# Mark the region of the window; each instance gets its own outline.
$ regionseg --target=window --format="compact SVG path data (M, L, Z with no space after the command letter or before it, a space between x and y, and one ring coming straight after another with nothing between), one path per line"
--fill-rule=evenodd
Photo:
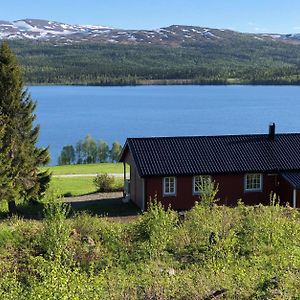
M246 174L245 177L245 191L261 191L262 189L262 174L256 173L254 174Z
M165 177L163 180L163 194L168 196L171 195L175 195L176 193L176 178L174 177Z
M198 195L201 193L201 188L202 184L211 180L211 176L205 175L198 175L193 177L193 194Z

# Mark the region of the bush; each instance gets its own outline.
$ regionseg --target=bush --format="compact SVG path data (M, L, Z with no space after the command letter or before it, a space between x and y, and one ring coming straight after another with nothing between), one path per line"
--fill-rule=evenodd
M43 249L46 253L48 257L53 258L60 257L65 249L69 239L70 229L66 221L66 217L69 212L69 208L68 204L64 203L61 198L59 198L53 194L49 194L46 198L44 213L45 214L44 229L41 238L41 245Z
M283 207L273 202L273 206L246 206L241 202L235 208L213 205L209 202L198 202L194 208L185 214L185 219L179 220L176 212L165 208L155 199L149 203L148 211L136 219L126 223L110 218L93 217L85 213L76 215L66 221L67 207L54 196L50 194L47 198L44 221L23 220L15 217L0 222L0 300L21 299L162 299L248 299L299 299L300 291L300 212L289 207Z
M209 178L207 180L205 177L201 177L200 184L199 189L200 187L200 192L201 204L204 206L212 207L215 203L219 201L216 197L219 190L218 188L218 184L217 184Z
M174 232L177 227L178 223L178 217L175 211L174 211L169 208L166 210L160 202L159 203L156 198L154 200L150 200L148 210L140 219L140 221L137 225L137 236L142 242L142 247L147 255L148 254L150 258L155 258L161 256L168 246L172 241L174 236Z
M109 192L113 190L113 187L115 180L113 176L110 176L106 173L102 174L98 174L94 180L94 184L97 190L97 191L102 192Z

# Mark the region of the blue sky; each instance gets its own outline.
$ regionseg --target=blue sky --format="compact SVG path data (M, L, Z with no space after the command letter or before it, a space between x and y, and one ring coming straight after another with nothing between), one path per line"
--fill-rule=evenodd
M118 28L131 29L153 29L174 24L195 25L200 26L231 29L246 32L258 32L291 33L300 32L300 0L288 0L284 1L274 0L209 0L205 1L199 0L188 0L184 1L180 0L154 0L150 1L146 0L108 0L104 1L100 0L51 0L47 1L27 0L1 0L0 19L9 21L26 18L38 18L59 21L74 24L86 24L105 25Z

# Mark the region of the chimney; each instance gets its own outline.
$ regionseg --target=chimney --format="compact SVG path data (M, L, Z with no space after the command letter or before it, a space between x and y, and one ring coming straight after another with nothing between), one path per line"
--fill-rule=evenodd
M269 140L274 140L275 138L275 123L270 123L269 128L269 134L268 136Z

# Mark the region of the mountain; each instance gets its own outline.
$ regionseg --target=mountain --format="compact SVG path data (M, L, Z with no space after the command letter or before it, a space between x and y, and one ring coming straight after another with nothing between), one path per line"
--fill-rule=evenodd
M128 30L116 29L103 26L83 25L71 25L57 22L42 20L25 19L12 22L0 21L0 39L7 40L16 54L23 68L26 84L76 84L101 85L156 84L295 84L300 84L300 34L259 34L243 33L222 29L215 29L191 26L175 25L155 30Z
M130 30L116 29L104 26L84 25L73 25L52 21L33 19L26 19L10 22L4 21L0 21L0 39L15 40L35 40L49 42L53 42L57 44L71 44L81 42L96 42L116 44L151 44L158 45L181 46L186 44L195 43L203 41L212 41L221 42L235 37L266 41L277 41L289 43L300 43L300 34L291 34L287 35L277 34L257 34L241 33L223 29L215 29L192 26L175 25L155 30Z
M26 19L10 22L4 21L0 21L0 38L3 39L13 40L20 39L43 40L44 41L56 40L67 41L69 37L74 41L82 39L89 36L92 36L103 33L108 30L110 30L110 28L102 26L83 25L71 25L53 21L42 20L38 19Z

